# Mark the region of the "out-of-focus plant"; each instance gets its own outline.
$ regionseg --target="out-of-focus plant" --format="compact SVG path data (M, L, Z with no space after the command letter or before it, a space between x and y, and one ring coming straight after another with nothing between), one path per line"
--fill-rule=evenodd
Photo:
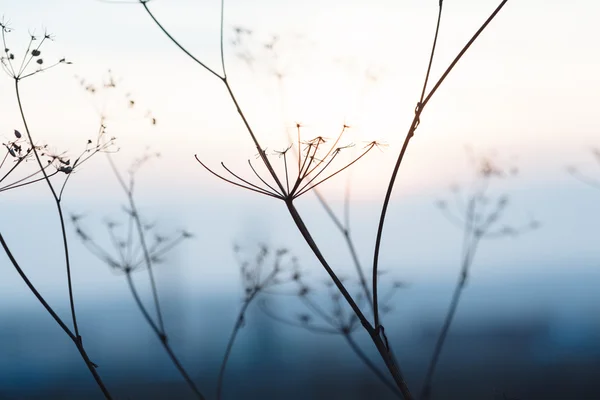
M271 249L267 244L259 244L255 254L248 254L248 250L241 246L236 244L233 250L239 266L244 293L243 302L235 321L224 355L219 372L217 383L217 399L221 400L226 367L236 339L246 320L246 313L251 304L263 294L272 294L272 289L284 286L303 274L298 266L297 259L287 248L282 247Z
M567 172L573 176L573 177L589 186L594 188L600 190L600 179L591 176L586 173L582 172L580 168L572 166L567 167ZM600 148L592 148L591 152L596 162L600 167Z
M84 347L77 320L71 275L71 263L69 255L69 248L62 205L62 200L65 187L70 178L82 164L98 153L111 151L115 139L106 135L104 121L101 120L99 129L95 139L89 139L84 150L75 158L68 157L65 153L59 153L49 150L48 146L37 145L26 115L21 92L21 86L23 81L62 64L71 64L63 57L54 62L47 63L45 44L53 40L53 36L45 30L40 36L30 32L27 47L21 52L13 49L8 44L7 37L13 30L6 21L2 19L0 26L3 48L0 63L4 72L14 81L15 94L23 130L14 129L15 139L3 144L7 152L0 164L0 169L7 166L0 179L0 191L14 189L40 181L45 181L50 191L58 213L67 278L69 300L72 323L72 329L61 319L27 276L2 234L0 232L0 243L17 272L33 294L73 342L101 390L106 398L110 399L111 395L96 370L97 366L90 359ZM18 177L14 176L15 171L30 159L34 165L33 172L26 172ZM13 165L9 167L6 163L9 159L13 161ZM57 179L57 175L62 175L63 179Z
M472 185L465 190L455 184L451 189L451 199L438 201L437 206L445 217L454 225L463 231L463 240L460 273L441 329L431 357L419 399L424 400L431 398L434 374L446 339L468 279L475 255L482 240L497 239L508 237L515 237L538 228L540 222L533 220L517 225L506 223L506 212L509 205L509 197L507 193L496 194L491 189L492 183L497 180L510 178L517 175L518 169L514 166L502 169L492 156L479 156L469 153L470 159L475 175Z
M261 299L260 306L264 313L273 319L284 324L304 329L310 332L318 334L341 335L352 350L358 357L377 377L385 385L400 398L401 393L396 386L365 353L361 348L352 335L361 327L357 317L343 300L340 294L329 279L321 285L317 282L310 283L303 274L297 273L291 278L296 285L294 292L286 291L272 294L291 296L292 295L297 298L305 311L296 314L296 319L281 315L270 308L269 304L270 298ZM400 289L406 286L404 282L394 281L380 301L382 314L387 314L393 311L392 299ZM362 283L356 280L341 279L349 288L352 284L353 293L358 305L362 307L369 298L364 295Z
M126 278L128 286L137 306L145 320L157 337L171 360L185 381L197 398L201 399L205 398L179 360L175 354L169 342L160 305L159 296L153 269L156 264L163 263L166 255L192 236L187 230L181 230L171 235L165 235L158 232L155 224L143 218L137 205L134 194L136 179L136 174L142 166L150 160L159 156L159 153L147 154L133 162L127 173L127 178L119 171L109 154L108 158L109 163L127 198L127 205L122 208L122 221L109 220L105 223L112 250L108 250L106 245L99 244L81 225L82 215L71 215L71 220L74 225L77 235L86 248L114 271L124 274ZM131 274L140 270L146 270L149 275L154 307L154 312L151 312L141 299Z

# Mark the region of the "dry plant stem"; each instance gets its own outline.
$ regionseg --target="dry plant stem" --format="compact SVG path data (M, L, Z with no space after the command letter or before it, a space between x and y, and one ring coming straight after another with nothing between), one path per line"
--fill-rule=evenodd
M110 165L119 182L126 194L130 208L131 214L134 221L139 238L148 272L153 299L157 315L159 327L162 335L166 335L158 294L157 286L155 281L150 254L145 239L144 231L142 225L133 195L133 182L127 185L116 167L111 157L107 154Z
M107 400L112 400L112 397L96 370L96 365L91 361L84 348L81 339L81 337L73 333L66 325L46 301L26 275L14 257L3 237L0 232L0 243L17 272L33 294L60 327L67 335L72 340L93 377L99 387Z
M349 208L348 201L349 195L348 190L346 190L345 199L345 222L344 224L338 219L329 205L319 191L315 188L314 192L317 198L334 224L341 232L352 259L354 265L358 275L360 284L365 293L365 297L372 311L374 311L374 308L372 300L372 295L368 286L365 274L357 254L355 246L351 236L351 233L349 225Z
M15 88L18 105L27 136L32 146L33 152L44 177L51 191L57 210L59 216L65 259L69 297L71 313L75 335L80 338L76 317L72 284L69 251L65 225L60 198L57 194L45 170L45 167L42 162L37 150L33 144L34 143L28 126L21 100L19 86L20 78L15 78Z
M137 305L142 313L144 318L158 337L162 345L173 363L190 388L199 399L204 400L205 398L195 384L170 347L164 326L163 319L158 296L158 292L154 277L152 261L150 257L150 252L147 245L141 220L138 212L133 194L134 184L132 179L128 186L122 177L110 155L107 154L110 166L126 194L130 208L130 215L135 225L140 242L141 248L146 266L149 272L149 279L158 321L158 326L154 321L143 304L136 289L131 276L131 271L126 271L126 276L128 284Z
M72 332L56 314L29 280L12 255L3 238L0 237L4 249L19 274L32 292L75 344L80 354L106 399L112 399L112 397L98 374L96 370L96 366L89 358L84 348L77 324L71 275L70 262L66 230L60 197L57 194L51 182L39 155L35 147L27 122L21 100L19 86L19 82L21 78L15 77L15 90L19 109L28 139L32 145L33 152L40 168L49 187L56 205L60 221L64 252L68 286L70 308L74 332Z
M217 73L199 60L186 50L162 25L155 17L146 4L150 0L140 0L140 2L151 18L164 34L181 50L193 60L220 80L225 86L231 99L235 106L237 111L243 122L257 150L260 157L282 193L285 193L283 186L266 155L266 153L260 145L254 133L238 103L228 81L225 66L223 48L223 35L224 1L221 2L221 30L220 34L221 40L221 61L223 69L223 76Z
M158 337L162 345L173 363L181 375L197 397L202 400L206 399L199 390L182 365L174 353L168 342L167 337L162 329L155 324L142 302L140 298L131 276L131 272L127 272L126 275L127 281L132 294L138 307L142 313L144 318Z
M349 345L355 353L360 358L362 362L366 364L387 387L398 397L402 398L402 394L395 385L390 382L382 373L371 361L361 349L351 336L349 333L344 333L343 336L346 340Z
M342 294L345 299L351 307L374 342L389 371L392 375L395 382L406 400L412 400L413 398L399 370L381 337L379 331L373 328L344 286L337 276L329 266L308 231L298 212L292 202L293 198L286 196L285 201L289 211L296 224L305 239ZM174 38L167 31L154 16L147 6L147 1L141 0L140 2L148 14L165 35L178 47L186 54L201 66L222 81L226 88L241 118L259 153L259 155L282 193L286 193L282 184L251 128L232 91L227 79L225 69L223 77L208 67L190 53ZM221 23L221 43L223 40L223 26ZM222 52L222 65L224 65L224 57ZM220 19L223 20L223 14Z
M217 384L217 400L220 400L222 397L222 391L225 372L226 366L228 362L233 346L238 334L242 327L244 323L246 310L247 310L250 304L254 299L258 293L258 291L254 291L244 302L236 319L235 324L230 336L223 359L220 367L218 379Z
M407 149L408 145L416 130L419 124L421 115L425 107L442 83L454 67L470 47L509 0L503 0L458 54L433 87L424 99L430 68L429 67L427 72L421 99L417 104L415 111L415 115L407 133L397 160L393 170L383 204L377 234L374 253L372 278L373 278L374 323L377 330L380 326L379 321L377 282L378 263L384 222L393 189L399 169ZM433 59L438 30L437 28L430 60L430 67ZM442 2L440 0L440 12L438 16L438 28L441 15Z
M392 356L387 345L382 341L383 331L379 323L379 318L377 298L377 266L385 216L396 177L407 147L420 121L420 116L424 108L438 88L463 55L501 9L508 0L504 0L491 15L459 53L429 93L425 99L423 99L434 53L436 40L434 40L430 62L423 91L415 112L415 116L406 137L396 164L392 174L384 202L378 229L374 255L373 270L373 299L375 328L370 324L336 275L327 263L303 222L293 203L293 198L289 196L284 198L289 211L298 228L310 247L330 276L341 293L370 335L400 390L406 399L413 399ZM223 82L244 124L254 143L263 162L282 193L286 193L282 184L250 126L235 97L227 79L225 68L222 76L211 69L191 54L174 38L167 31L154 16L147 6L147 0L140 0L140 2L149 15L157 25L170 40L192 59ZM223 36L224 1L221 1L221 62L224 68ZM442 0L440 2L440 13L438 17L438 29L441 15Z
M297 227L305 240L317 258L321 263L346 301L350 306L369 335L374 343L387 368L391 374L398 388L402 394L405 400L412 400L413 398L403 377L388 348L384 343L378 331L371 325L335 273L328 264L309 232L293 203L292 200L286 200L286 204L290 213Z
M463 260L460 276L454 291L451 302L433 352L419 398L419 400L427 400L431 398L432 381L446 338L456 312L468 275L468 270L473 260L477 247L480 238L476 235L466 251Z

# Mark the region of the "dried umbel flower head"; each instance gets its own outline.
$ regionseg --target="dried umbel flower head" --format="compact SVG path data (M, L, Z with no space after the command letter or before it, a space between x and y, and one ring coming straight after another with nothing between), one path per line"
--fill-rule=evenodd
M515 226L503 223L506 211L510 204L509 197L506 193L494 194L490 191L491 179L512 177L516 175L518 170L515 165L508 168L501 168L493 156L478 157L469 151L470 160L475 169L475 179L469 191L465 192L457 184L451 185L451 200L438 200L436 204L446 218L455 225L477 240L483 238L497 238L507 236L515 236L538 228L540 224L534 219Z
M66 152L60 152L52 149L47 145L32 145L28 138L18 130L14 130L14 139L2 143L6 152L0 160L0 192L17 188L51 178L56 175L68 175L62 182L62 192L70 175L78 168L95 154L101 152L113 152L114 138L108 138L102 126L95 141L89 139L81 152L74 158L68 157ZM42 168L35 162L28 163L34 159L34 151L40 158ZM27 163L29 168L17 173L17 167Z
M347 335L357 330L360 326L360 322L355 314L343 299L340 293L328 278L320 283L318 282L309 282L306 278L306 274L294 275L292 280L296 287L292 291L277 293L281 295L294 295L305 310L284 316L272 310L266 300L261 303L262 310L270 317L280 322L318 333L338 334ZM380 298L380 313L385 314L393 311L392 301L396 293L406 286L402 281L389 281L390 285L387 291ZM367 303L360 280L356 279L347 279L340 277L351 291L355 292L354 298L357 304L361 307Z
M105 75L97 82L88 81L87 79L77 75L74 76L83 90L97 99L101 98L101 104L95 101L94 104L99 115L102 115L104 119L108 119L112 120L116 119L112 109L106 109L111 105L115 105L121 109L126 109L130 112L136 111L140 111L144 114L137 115L149 121L152 126L157 125L157 120L151 110L142 111L138 100L129 89L124 88L123 79L116 76L112 70L108 69Z
M196 156L199 163L212 174L225 181L235 185L258 193L290 202L315 188L346 169L362 158L374 148L380 148L382 144L375 141L370 142L362 148L360 154L338 165L336 161L341 160L340 154L345 150L354 146L353 144L343 145L339 144L344 134L350 127L344 124L336 138L332 141L321 136L305 141L301 141L301 134L302 124L296 124L297 132L296 150L291 146L279 151L268 154L266 150L259 149L257 157L261 159L268 170L272 183L268 183L269 178L265 179L259 174L252 161L248 159L248 164L252 172L259 181L254 183L233 172L224 163L220 164L232 177L228 179L218 174L209 168ZM281 161L283 172L283 178L278 177L269 156L277 156ZM296 151L297 163L289 159L290 151ZM292 172L292 164L296 167L296 171Z
M24 137L18 130L13 130L13 138L2 143L4 154L0 156L0 192L13 189L43 180L44 178L41 170L37 164L27 162L33 159L34 146L31 145L28 139ZM37 146L34 150L42 151L45 147ZM26 164L31 168L19 168ZM59 171L55 171L47 175L52 176ZM46 165L45 168L50 168L52 165Z
M237 244L233 248L236 259L239 265L241 278L246 300L251 299L261 292L273 294L273 288L282 286L297 279L303 274L298 267L297 258L291 254L287 248L281 247L273 249L266 244L261 243L256 246L244 247Z
M176 248L184 241L194 237L189 231L183 229L167 235L158 232L155 228L156 224L147 223L143 225L146 243L142 244L139 236L135 231L134 220L136 216L130 209L123 207L123 219L119 222L107 218L104 223L108 237L109 244L101 244L94 240L92 236L85 231L81 223L82 215L72 214L71 219L77 235L86 248L114 271L128 274L148 267L147 262L149 259L152 264L158 264L163 262L165 256ZM144 254L144 246L147 250L148 254Z
M0 63L5 73L15 80L19 81L52 68L60 64L72 64L63 57L49 63L45 57L45 49L43 54L43 48L46 43L53 40L53 36L46 31L39 35L34 32L29 32L29 40L26 48L22 51L14 50L8 45L7 36L12 30L7 21L3 19L0 22L0 29L3 47L3 53L0 57Z

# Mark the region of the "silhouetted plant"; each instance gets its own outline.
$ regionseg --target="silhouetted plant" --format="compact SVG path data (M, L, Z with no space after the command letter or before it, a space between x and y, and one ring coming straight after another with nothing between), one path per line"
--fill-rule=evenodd
M358 276L358 282L361 289L355 296L358 305L362 306L365 299L369 306L369 310L373 312L372 294L351 233L350 214L351 171L348 170L343 202L342 218L338 216L319 189L315 187L311 190L343 238ZM282 59L277 51L281 41L279 35L271 35L269 40L261 45L256 43L253 37L253 31L247 28L238 27L234 28L235 39L231 42L238 50L237 55L250 66L254 65L261 57L255 53L266 52L266 57L271 65L268 65L269 74L275 78L279 87L281 97L280 101L284 105L283 87L286 76L284 69L278 65ZM318 316L323 317L331 325L332 320L337 323L332 326L324 328L309 325L310 314L303 314L299 316L302 327L310 331L324 333L337 333L343 335L350 347L357 355L376 375L387 386L397 395L402 396L395 386L389 382L377 367L367 357L350 335L358 326L355 314L352 324L337 320L331 316L327 317L321 312L317 312ZM392 308L388 302L396 291L391 289L381 302L382 313L388 313ZM274 319L292 325L298 325L298 321L292 321L276 315L268 310L263 301L263 310ZM365 75L365 86L362 91L364 92L367 84L378 80L372 71L366 70ZM305 295L309 293L307 285L299 288L298 295L305 300L305 305L310 306ZM294 143L293 135L286 129L290 145ZM329 294L339 302L340 296L338 292ZM399 289L403 284L397 281L393 285L393 289ZM384 144L378 143L377 147L384 147ZM337 305L335 313L339 312L339 305ZM349 129L349 125L344 125L345 130ZM334 286L328 281L330 289ZM383 271L378 271L378 275L382 275ZM314 307L308 308L315 312ZM300 158L293 152L297 159ZM300 125L296 124L297 130Z
M235 321L220 368L217 383L217 399L222 399L223 384L226 367L234 344L238 334L245 323L248 307L262 294L269 293L273 288L281 286L293 281L302 274L298 266L296 257L291 255L288 249L282 247L272 250L265 244L259 244L256 253L252 256L247 256L241 246L236 244L233 250L239 265L244 295L243 302Z
M268 183L251 167L262 183L258 185L252 184L226 169L237 181L230 180L213 173L226 181L253 191L283 200L294 222L305 240L361 323L371 338L403 396L407 399L413 398L390 349L379 316L379 304L377 283L379 255L385 217L398 171L409 143L419 125L421 114L441 84L464 54L504 6L508 0L503 0L458 54L432 88L428 91L428 80L435 51L442 12L443 1L439 0L439 10L436 29L430 58L421 95L414 111L414 116L391 176L383 205L376 238L372 272L373 288L373 324L368 320L322 254L295 206L294 199L324 181L324 179L314 184L310 180L300 189L300 185L308 176L303 171L311 171L315 156L311 151L316 152L321 143L320 138L310 144L305 153L299 155L299 160L304 156L305 163L299 163L299 174L295 184L289 189L289 175L285 173L285 182L276 172L264 149L260 144L256 134L250 125L234 94L228 78L225 65L223 31L224 9L224 0L221 1L220 32L221 74L197 58L178 42L159 21L148 6L149 0L139 0L140 4L158 27L177 47L204 69L223 83L258 152L258 156L266 168L272 184ZM322 169L315 173L314 180L324 170ZM323 161L315 163L320 166ZM302 167L308 165L307 170Z
M471 161L475 174L473 185L463 193L459 186L451 187L452 199L438 201L437 206L451 223L464 232L459 278L454 290L447 313L434 348L419 399L428 400L431 396L433 377L447 336L468 278L473 261L482 239L498 239L506 237L514 237L539 227L539 222L533 220L519 226L512 226L503 222L510 197L506 194L495 195L489 191L492 181L517 175L518 171L516 167L512 166L505 170L499 167L492 157L477 157L471 154Z
M401 392L369 358L362 350L352 336L360 326L358 318L342 299L340 294L329 279L322 284L309 283L302 274L298 273L292 277L297 287L293 292L275 293L281 295L292 295L298 298L306 311L297 314L296 318L285 317L271 310L268 304L269 298L264 298L260 303L261 309L271 318L284 324L304 329L310 332L320 334L341 335L352 350L367 367L397 396L401 398ZM382 314L390 313L393 309L391 301L398 290L405 287L404 282L394 281L381 302ZM354 297L358 306L362 306L370 299L364 295L361 281L355 281ZM329 300L327 304L322 303L321 297L325 297ZM321 290L326 290L326 296L322 296ZM349 280L339 278L344 282Z
M90 359L85 350L77 322L71 275L71 266L68 243L62 206L62 195L68 181L78 167L98 152L110 151L114 138L108 139L105 134L105 128L102 121L95 141L88 140L85 150L72 162L66 155L49 151L47 146L35 145L22 102L20 87L22 81L61 64L71 64L64 57L48 65L42 55L43 45L54 38L46 31L39 37L30 32L28 44L22 56L18 57L18 52L10 49L7 43L7 36L12 30L6 21L2 19L0 26L4 54L0 58L2 68L14 82L15 94L25 133L24 139L20 131L15 129L14 134L17 140L4 144L9 155L16 158L16 167L31 157L37 164L37 171L2 187L6 190L16 188L42 179L47 183L56 207L59 219L63 245L72 323L72 329L67 326L46 301L27 276L1 234L0 239L1 244L14 267L29 289L52 317L74 343L89 370L106 398L111 399L110 393L96 371L97 366ZM49 179L60 172L67 175L58 185ZM14 165L2 179L3 180L14 171ZM50 165L54 172L49 172ZM42 178L37 178L40 173ZM23 138L24 142L18 140ZM24 151L22 146L26 146Z
M127 181L119 171L109 155L108 160L115 175L127 197L128 204L122 208L124 222L109 220L105 223L112 248L112 252L96 241L81 227L81 215L72 215L71 220L74 224L77 235L88 250L112 269L125 275L128 285L137 306L145 320L159 339L161 344L178 371L195 394L200 399L205 399L171 348L163 321L158 292L153 272L154 265L164 262L163 258L185 240L191 238L192 234L185 230L181 230L174 234L166 235L157 232L155 224L143 219L136 204L134 193L136 174L143 165L153 158L158 157L158 153L144 155L133 162L127 173ZM132 277L133 272L144 269L148 270L156 314L154 318L141 299Z

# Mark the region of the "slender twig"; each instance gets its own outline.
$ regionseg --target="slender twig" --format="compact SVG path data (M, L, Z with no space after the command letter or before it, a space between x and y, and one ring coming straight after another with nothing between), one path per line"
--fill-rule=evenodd
M46 172L43 164L36 148L33 144L34 142L31 135L27 122L21 100L19 86L20 78L15 77L15 90L20 113L29 141L32 145L33 152L43 175L51 191L58 213L60 222L65 261L67 277L69 300L74 331L76 336L79 338L79 329L77 323L71 274L71 269L68 244L65 224L61 202Z
M387 387L397 396L400 397L403 396L396 386L387 379L379 369L367 356L361 349L349 333L345 333L341 336L343 336L348 344L355 353L360 359L380 380Z
M431 398L432 380L447 336L455 314L460 300L461 295L465 287L468 274L468 270L471 264L475 254L479 237L475 237L467 249L462 264L460 276L456 286L443 324L437 339L422 388L419 400L427 400Z
M217 383L217 388L216 392L217 400L220 400L222 397L222 390L226 367L235 341L239 332L243 326L245 322L245 314L247 309L255 298L258 291L253 291L251 295L245 299L243 304L236 318L236 321L231 333L220 368Z
M107 157L112 170L126 193L131 213L138 235L144 258L148 272L153 299L158 321L158 325L162 334L166 335L160 304L158 296L158 291L153 271L153 267L147 245L144 232L133 194L133 182L128 187L126 184L110 155L107 153Z
M314 325L314 323L310 323L306 320L302 322L294 321L276 314L268 308L265 301L259 303L262 311L268 316L274 320L293 327L302 328L317 334L342 335L352 350L358 357L382 382L386 386L395 394L402 399L402 395L394 383L389 380L384 374L368 357L352 337L353 328L350 323L345 322L338 324L330 320L328 315L323 316L320 311L318 314L332 327ZM303 301L308 298L302 297Z
M476 166L478 179L473 183L473 192L469 196L464 211L459 203L459 212L463 211L465 215L464 218L457 217L448 209L445 201L437 204L444 212L444 216L454 225L462 223L463 235L462 255L461 266L458 279L453 292L445 318L436 341L419 397L420 400L427 400L431 399L433 377L447 337L458 307L461 297L466 285L476 252L482 239L497 238L502 236L515 235L537 227L537 223L531 222L528 227L517 229L505 227L504 230L494 231L494 227L504 214L508 200L506 195L499 196L494 206L490 209L489 205L491 202L487 194L491 178L495 176L503 176L502 171L492 164L489 159L483 158L481 166Z
M307 228L291 200L287 200L286 204L291 215L297 227L305 240L317 258L325 269L344 298L350 306L365 329L369 334L377 349L385 363L397 386L406 400L412 400L413 398L403 377L397 365L393 359L379 332L370 324L350 294L326 261L317 245L314 241Z
M174 353L164 332L156 324L150 316L146 308L140 298L131 276L131 270L125 272L126 274L127 282L136 304L142 313L145 320L150 326L159 339L163 347L169 356L171 360L190 388L198 398L204 400L205 398L193 381Z
M16 271L27 286L41 304L65 333L72 340L89 370L104 396L108 400L112 400L112 396L99 375L96 370L97 366L90 359L82 343L81 337L71 331L40 293L29 279L18 263L0 232L0 243Z
M420 117L425 107L440 86L455 66L465 53L504 6L508 0L503 0L462 49L442 75L426 97L423 100L423 95L426 91L426 89L422 91L421 99L418 103L415 109L415 115L404 140L402 147L392 173L383 204L377 232L373 261L373 300L375 311L374 324L377 329L379 326L379 315L377 293L377 284L379 255L385 218L393 189L400 166L404 158L408 145L414 134L420 122ZM429 72L429 68L426 76L425 85L427 84ZM438 16L438 20L441 18L441 12ZM435 50L435 45L432 49L432 54ZM443 3L440 1L440 9ZM436 38L433 42L436 43Z

